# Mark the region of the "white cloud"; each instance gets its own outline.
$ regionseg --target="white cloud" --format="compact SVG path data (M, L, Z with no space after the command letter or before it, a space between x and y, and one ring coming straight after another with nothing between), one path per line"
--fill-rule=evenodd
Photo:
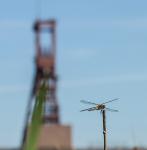
M61 26L64 27L69 28L73 27L71 28L82 29L87 29L104 28L109 28L113 27L126 28L146 28L147 26L147 18L136 18L132 19L101 19L97 20L99 19L92 20L88 19L90 20L79 19L81 20L66 20L64 21L63 19Z
M89 86L95 86L105 84L120 84L134 82L140 82L147 81L147 74L126 74L124 75L111 76L99 77L83 78L75 80L69 80L61 81L60 83L61 87L66 88L84 87Z
M32 23L31 21L21 20L9 20L5 19L7 20L0 20L0 30L1 28L4 29L15 29L13 28L19 29L20 28L24 29L28 28L26 29L30 28L30 27Z
M76 48L78 49L74 48L76 49L66 51L66 54L67 58L73 59L74 60L78 60L76 59L81 60L81 59L84 60L86 59L86 60L92 57L94 57L97 52L98 51L94 49L80 48Z
M29 87L28 89L28 86L24 85L1 85L0 88L0 93L7 93L5 94L13 93L24 92L28 91Z
M133 19L98 19L100 20L96 19L92 20L88 19L89 20L81 19L62 19L58 26L60 27L60 26L67 29L69 28L82 29L105 28L112 27L129 28L146 28L147 26L147 18L135 18ZM9 29L18 28L27 28L27 29L31 27L33 22L34 21L26 20L20 20L4 19L5 20L0 20L0 28L11 28Z

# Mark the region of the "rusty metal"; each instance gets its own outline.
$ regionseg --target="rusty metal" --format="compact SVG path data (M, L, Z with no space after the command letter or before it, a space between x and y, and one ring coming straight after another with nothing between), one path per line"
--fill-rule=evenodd
M56 24L55 20L49 20L45 21L37 20L34 25L34 29L36 37L35 41L36 43L36 72L33 89L32 94L35 95L39 89L40 87L40 82L46 78L47 78L46 87L48 89L48 93L47 93L45 102L46 102L44 107L43 122L46 123L52 123L59 124L59 108L58 106L56 92L57 88L56 84L57 80L56 71L56 63L55 65L56 59ZM48 34L48 44L50 41L50 45L48 47L44 47L44 45L41 45L41 40L45 40L40 38L42 33Z

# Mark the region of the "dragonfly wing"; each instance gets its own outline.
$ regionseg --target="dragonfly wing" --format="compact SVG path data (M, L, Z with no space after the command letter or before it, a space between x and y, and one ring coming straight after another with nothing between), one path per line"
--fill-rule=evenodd
M104 108L107 110L113 112L118 112L118 110L108 108Z
M90 108L84 109L79 112L88 111L92 111L96 110L96 107L92 107Z
M120 98L115 98L117 99L113 99L106 102L102 103L102 105L108 103L118 100Z
M98 104L88 101L82 100L80 102L87 104L96 105Z

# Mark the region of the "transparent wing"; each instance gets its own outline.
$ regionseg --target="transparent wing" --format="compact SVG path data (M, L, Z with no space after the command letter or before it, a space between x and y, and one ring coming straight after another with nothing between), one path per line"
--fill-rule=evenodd
M92 111L96 110L96 107L92 107L90 108L84 109L79 112L88 111Z
M106 102L102 103L102 105L108 103L118 100L120 98L115 98L117 99L113 99Z
M95 105L99 105L98 104L88 101L82 100L80 102L87 104Z
M107 108L104 109L112 112L118 112L118 110Z

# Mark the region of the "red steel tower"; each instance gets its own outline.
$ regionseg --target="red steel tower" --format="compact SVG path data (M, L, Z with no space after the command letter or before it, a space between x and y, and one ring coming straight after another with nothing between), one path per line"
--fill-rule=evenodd
M55 63L56 49L56 24L55 20L50 20L46 21L36 21L36 23L34 25L34 29L36 36L36 72L33 90L33 93L32 93L34 96L39 89L40 87L40 82L46 78L48 79L46 82L46 86L48 90L48 92L46 96L44 109L43 122L46 123L53 123L58 124L59 122L59 109L57 101L56 90L57 86L56 85L57 78L56 73Z
M28 103L26 116L25 121L25 127L23 133L24 131L22 142L22 147L23 147L27 140L27 136L29 125L29 116L31 116L31 107L32 99L36 97L38 92L41 91L41 86L45 81L45 89L47 89L44 102L44 111L42 115L42 124L40 127L39 136L37 142L37 146L39 150L45 149L49 149L54 148L58 150L62 148L67 149L71 149L72 146L71 141L71 127L68 125L61 125L60 123L59 112L59 108L57 100L56 89L57 91L57 86L56 65L56 32L56 24L55 20L47 20L45 21L37 20L34 25L35 37L36 52L35 63L35 71L36 69L35 75L31 96Z

